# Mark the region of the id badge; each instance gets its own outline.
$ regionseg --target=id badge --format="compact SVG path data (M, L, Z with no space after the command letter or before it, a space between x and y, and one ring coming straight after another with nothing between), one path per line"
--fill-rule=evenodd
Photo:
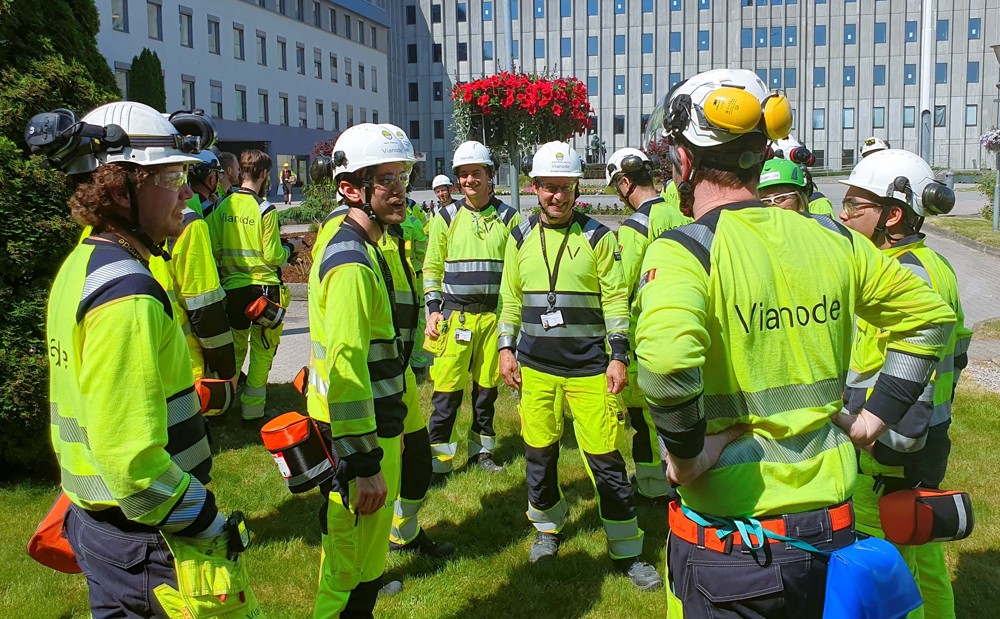
M543 328L547 330L556 327L565 325L561 310L555 310L541 315L541 320Z
M455 332L455 340L458 342L471 342L472 338L472 331L467 329L457 329Z

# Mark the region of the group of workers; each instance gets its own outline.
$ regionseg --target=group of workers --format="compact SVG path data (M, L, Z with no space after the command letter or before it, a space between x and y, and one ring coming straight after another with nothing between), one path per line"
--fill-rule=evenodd
M860 533L882 537L878 498L901 489L939 487L948 461L951 404L968 345L954 272L918 233L925 216L948 212L955 199L918 156L883 145L853 168L839 219L811 182L801 144L779 148L792 123L788 102L748 70L705 71L673 87L652 117L657 138L667 141L671 177L658 193L659 162L639 149L619 149L606 163L606 180L632 212L617 232L575 210L584 166L567 142L544 143L524 165L538 198L538 213L525 218L494 195L495 158L479 141L460 144L451 165L463 197L454 201L448 176L433 179L442 206L429 219L406 194L416 153L404 131L390 124L356 124L340 134L331 156L312 166L313 181L333 182L339 199L317 233L308 285L310 349L306 407L337 467L322 487L322 554L315 617L371 617L379 592L400 589L383 579L389 549L445 558L457 549L428 538L417 517L429 488L452 473L459 450L458 412L468 387L473 415L466 441L469 466L500 474L494 417L500 381L516 392L526 464L527 518L537 531L527 555L531 563L556 560L570 510L559 484L558 464L568 405L614 566L642 591L666 587L670 617L822 617L830 552L852 546ZM121 617L263 616L238 557L247 539L239 512L225 518L208 487L211 459L205 417L228 409L248 347L251 361L239 396L244 420L263 418L267 379L289 298L278 271L300 248L281 238L267 190L271 158L259 151L243 151L236 172L203 149L213 139L195 113L167 118L139 103L103 105L67 130L52 120L64 140L45 152L79 176L71 206L75 219L94 228L62 264L48 307L53 441L70 507L65 532L88 582L94 619ZM899 548L924 600L910 617L954 617L954 601L940 542ZM665 578L642 557L645 537L636 516L637 495L661 502L671 525ZM416 378L427 366L433 387L429 416L421 408ZM632 430L632 476L621 451L628 423Z

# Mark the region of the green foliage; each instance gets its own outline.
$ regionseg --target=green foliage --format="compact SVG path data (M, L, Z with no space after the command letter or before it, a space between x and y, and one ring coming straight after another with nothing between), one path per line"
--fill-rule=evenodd
M326 182L322 183L310 183L303 187L305 198L299 206L279 211L278 215L279 223L302 222L322 222L335 207L337 199L336 190L332 183Z
M980 215L985 219L992 221L993 215L993 201L997 175L995 170L985 170L981 172L977 181L977 187L980 193L985 197L986 201L983 207L980 211Z
M144 47L139 56L133 57L131 66L128 99L148 105L161 112L166 112L166 96L161 63L157 53Z

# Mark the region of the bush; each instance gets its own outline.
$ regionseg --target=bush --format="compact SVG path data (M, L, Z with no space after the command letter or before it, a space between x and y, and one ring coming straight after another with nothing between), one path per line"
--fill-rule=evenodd
M332 183L312 183L305 185L303 191L306 199L299 206L279 211L278 215L279 223L283 224L293 222L322 222L335 206L337 198L336 191Z
M162 66L158 54L144 47L139 56L133 57L131 66L128 99L148 105L161 112L166 112L166 97Z
M996 171L982 171L977 181L978 191L985 197L986 201L983 207L980 211L980 215L985 219L992 221L993 217L993 203L996 180Z

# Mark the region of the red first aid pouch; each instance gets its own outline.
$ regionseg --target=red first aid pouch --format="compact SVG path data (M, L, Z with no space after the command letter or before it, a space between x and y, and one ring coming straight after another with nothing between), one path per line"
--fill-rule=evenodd
M264 295L262 295L252 302L245 308L244 315L249 319L255 323L266 328L276 328L282 323L286 310L282 307Z
M43 565L57 571L70 574L82 573L68 540L63 535L63 525L66 513L70 507L71 501L64 492L60 492L59 496L27 543L27 552L34 559Z
M973 511L969 495L961 491L950 491L919 487L914 489L897 491L882 496L879 501L880 521L887 540L899 545L922 545L930 542L959 540L969 536L973 532L974 522Z
M336 471L336 459L328 451L315 421L296 412L288 412L266 423L261 430L261 436L265 446L271 454L290 491L295 494L305 492L318 486L332 477Z

